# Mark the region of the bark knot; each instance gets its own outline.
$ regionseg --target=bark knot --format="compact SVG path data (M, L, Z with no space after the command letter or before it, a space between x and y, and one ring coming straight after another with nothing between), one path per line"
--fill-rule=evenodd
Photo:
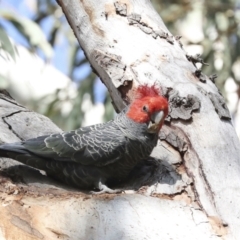
M117 15L118 14L122 16L127 16L127 5L124 3L123 3L116 1L114 4Z
M170 119L175 119L190 120L192 117L192 112L200 109L201 105L200 100L199 98L191 94L189 94L185 97L180 97L178 91L172 90L169 93L169 104L170 108L169 115L166 120L170 121Z

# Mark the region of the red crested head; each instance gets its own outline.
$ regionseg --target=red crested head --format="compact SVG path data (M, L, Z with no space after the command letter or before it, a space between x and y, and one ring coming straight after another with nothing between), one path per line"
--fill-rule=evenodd
M158 133L163 123L165 118L168 114L168 103L167 99L160 95L160 89L155 85L151 86L145 85L141 85L136 89L136 93L135 98L131 104L127 113L127 116L134 121L140 123L144 123L148 124L148 128L149 132L154 133Z
M147 96L150 97L156 97L161 95L161 92L159 87L155 85L150 86L146 85L141 85L137 88L136 93L136 97L134 98L142 98Z

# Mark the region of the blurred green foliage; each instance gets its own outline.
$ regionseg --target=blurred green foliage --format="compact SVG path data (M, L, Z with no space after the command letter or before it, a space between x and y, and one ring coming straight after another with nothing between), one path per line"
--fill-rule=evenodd
M179 35L182 22L187 21L194 21L194 13L196 16L196 24L198 24L200 19L203 38L193 42L191 39L183 38L184 45L192 46L191 45L203 47L202 57L210 66L203 66L203 72L208 75L215 73L219 76L215 83L223 91L225 81L228 77L232 77L237 84L240 84L239 76L233 71L232 66L238 63L240 52L240 30L239 26L240 20L240 3L236 0L213 0L209 1L199 0L171 0L167 1L161 0L153 0L152 3L173 35ZM78 96L74 99L59 98L61 94L57 90L52 99L52 100L43 113L51 118L60 126L65 129L78 128L83 118L82 105L82 100L86 91L90 94L92 103L95 103L94 94L94 85L96 76L92 73L83 80L79 81L74 73L75 70L83 67L86 62L86 58L79 58L81 50L61 10L55 1L39 0L37 3L37 9L35 15L32 20L19 16L15 16L6 12L1 12L0 17L4 18L11 22L19 32L22 35L27 39L32 50L36 50L40 49L44 54L46 60L50 59L52 55L52 50L55 46L59 36L64 35L68 42L68 58L63 59L68 67L68 74L70 78L78 84ZM10 54L15 59L15 51L10 42L2 27L0 25L0 37L1 47L10 53ZM113 117L113 111L109 95L107 92L104 102L106 106L105 121ZM61 116L61 105L63 101L70 101L72 105L72 111L66 116ZM49 33L44 35L41 29L41 24L48 18L52 19ZM190 20L189 15L193 16Z
M0 26L0 48L9 53L9 54L15 61L15 57L16 51L14 47L14 45L12 45L10 40L7 34L4 29ZM0 57L5 57L3 56L2 56Z

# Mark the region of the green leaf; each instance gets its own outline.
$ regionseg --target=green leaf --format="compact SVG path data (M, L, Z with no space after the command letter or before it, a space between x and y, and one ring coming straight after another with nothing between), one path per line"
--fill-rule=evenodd
M19 32L22 35L28 40L31 46L36 47L37 47L42 50L48 60L49 59L53 56L53 50L51 46L48 42L41 28L36 23L31 20L21 16L17 16L9 12L2 11L1 10L0 15L1 16L7 20L12 23Z
M216 23L219 30L223 32L226 32L229 27L229 22L227 17L224 13L218 12L217 12L215 16L216 20Z
M0 74L0 89L6 89L9 85L8 79L4 76Z
M4 50L8 53L10 54L10 55L14 60L15 62L16 58L15 49L13 44L11 42L4 29L0 27L0 48Z

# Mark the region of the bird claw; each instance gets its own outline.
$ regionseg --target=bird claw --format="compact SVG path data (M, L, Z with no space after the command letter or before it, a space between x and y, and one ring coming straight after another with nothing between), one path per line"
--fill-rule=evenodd
M99 190L101 191L90 191L90 195L91 194L97 195L107 193L111 194L115 194L124 192L124 190L120 189L111 189L109 188L105 185L101 183L99 183Z
M124 191L125 190L117 189L116 190L110 189L107 190L103 189L105 190L95 191L90 191L90 194L97 195L108 193L111 194L123 193Z

